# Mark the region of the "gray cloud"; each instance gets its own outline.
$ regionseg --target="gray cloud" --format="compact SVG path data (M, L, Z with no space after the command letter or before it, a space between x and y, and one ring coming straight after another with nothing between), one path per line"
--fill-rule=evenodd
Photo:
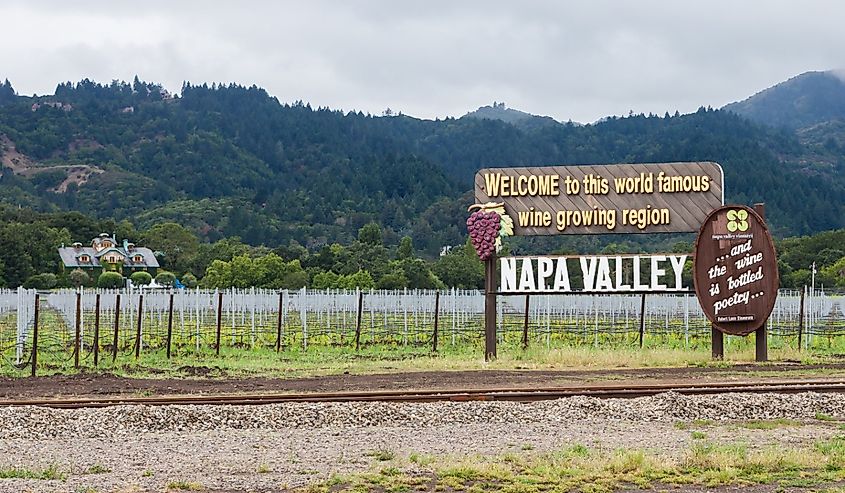
M845 16L845 4L833 1L701 2L616 1L544 2L469 1L247 2L219 4L211 2L29 2L14 0L0 4L4 28L0 33L0 77L8 77L21 94L52 93L57 82L90 78L105 82L139 76L177 92L183 81L258 84L283 101L305 100L314 105L379 113L386 108L425 118L456 116L494 100L507 102L509 106L563 120L592 121L607 115L634 112L694 111L700 105L722 106L801 72L845 67L845 31L838 25Z

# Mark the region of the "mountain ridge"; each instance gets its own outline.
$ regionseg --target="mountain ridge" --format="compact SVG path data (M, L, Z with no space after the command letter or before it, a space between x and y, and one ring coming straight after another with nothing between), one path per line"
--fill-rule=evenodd
M170 96L158 84L136 81L102 85L89 80L60 84L53 96L10 96L0 87L0 132L37 166L95 166L102 171L60 193L49 190L68 178L53 171L30 176L3 173L0 201L45 210L69 210L147 225L165 219L183 223L208 240L237 235L252 244L280 245L295 241L310 248L353 238L360 227L373 220L383 225L387 243L409 234L420 249L433 255L443 246L464 242L466 206L471 203L472 176L483 167L631 162L716 161L724 166L728 202L768 202L767 216L778 234L800 234L843 227L845 214L843 169L837 150L805 145L793 131L763 127L727 111L704 109L686 115L610 117L594 124L579 126L544 120L541 125L517 125L496 119L467 117L431 121L402 115L376 116L280 102L258 86L186 84L179 95Z
M802 129L833 120L845 120L845 75L841 71L829 70L827 71L812 71L803 73L765 89L741 101L731 103L723 107L724 110L736 113L753 121L767 125L792 129Z
M531 129L547 125L553 125L562 123L551 117L536 115L512 108L507 108L504 102L494 102L490 105L482 106L475 110L466 113L460 118L469 118L497 120L525 129Z

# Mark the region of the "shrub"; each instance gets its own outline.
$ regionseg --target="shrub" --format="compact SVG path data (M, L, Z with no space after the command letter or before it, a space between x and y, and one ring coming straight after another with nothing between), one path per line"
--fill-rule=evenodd
M123 276L119 273L111 271L104 271L98 278L97 283L97 287L102 288L119 288L124 286L124 280Z
M342 276L339 280L339 288L353 290L357 288L364 289L370 289L375 287L374 281L370 273L365 270L360 270L354 274Z
M183 276L181 280L182 284L187 288L196 288L198 285L198 279L190 272L186 272Z
M92 282L92 278L88 273L81 269L77 268L72 271L68 274L68 279L74 287L87 286L91 286Z
M327 271L325 272L319 272L314 275L312 283L312 287L315 289L337 289L339 286L339 282L340 276L332 271Z
M131 274L130 279L133 285L149 285L152 281L152 275L145 271L139 271Z
M58 280L57 275L50 273L44 273L31 276L24 282L23 287L29 289L49 290L57 286Z
M165 286L173 286L176 279L175 275L171 272L162 270L156 275L155 279L156 283Z

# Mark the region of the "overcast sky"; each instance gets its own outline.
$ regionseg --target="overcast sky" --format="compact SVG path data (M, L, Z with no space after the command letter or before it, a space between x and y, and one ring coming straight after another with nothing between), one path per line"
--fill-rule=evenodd
M183 82L233 82L264 87L282 102L307 101L312 105L379 114L386 108L423 118L457 116L497 100L511 107L564 120L590 122L610 114L690 112L702 105L723 106L802 72L845 67L845 2L831 1L594 1L405 1L199 2L32 1L4 0L0 5L0 79L8 77L19 94L52 94L58 81L130 79L137 75L177 93Z

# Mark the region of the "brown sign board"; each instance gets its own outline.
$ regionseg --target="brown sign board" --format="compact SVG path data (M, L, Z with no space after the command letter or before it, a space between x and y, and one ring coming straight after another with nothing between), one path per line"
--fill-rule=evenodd
M475 199L478 204L503 204L505 213L513 220L513 235L605 234L612 233L668 233L697 231L709 212L724 203L723 174L720 164L710 162L680 162L678 163L590 165L482 169L475 175Z
M774 307L779 283L775 248L769 230L761 217L750 207L739 205L730 205L717 208L711 212L701 226L695 245L693 266L695 291L703 311L712 324L722 332L733 335L748 335L764 325Z

